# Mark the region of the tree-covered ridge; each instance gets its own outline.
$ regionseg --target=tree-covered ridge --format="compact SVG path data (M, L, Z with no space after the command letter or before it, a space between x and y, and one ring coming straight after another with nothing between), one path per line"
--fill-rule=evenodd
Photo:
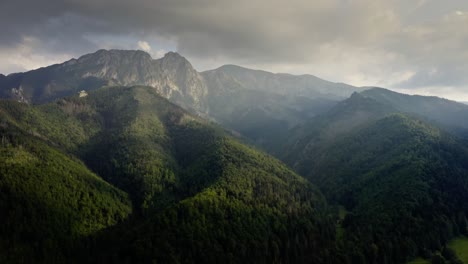
M333 239L333 224L327 221L325 204L318 191L273 158L244 146L225 134L222 129L203 120L192 116L158 96L150 89L142 88L130 90L136 93L132 102L137 102L135 119L127 128L132 129L118 146L126 148L120 153L129 153L127 157L119 160L116 164L135 164L133 169L145 171L142 186L144 192L142 212L152 219L150 223L142 224L131 245L130 252L140 252L132 258L144 260L156 259L166 262L217 262L224 260L237 262L254 258L260 261L267 261L269 255L265 255L273 246L278 251L269 260L306 259L306 253L321 259L327 254L326 250ZM144 125L135 125L142 119L146 125L152 119L155 124L151 128L160 128L148 134ZM309 243L297 243L290 245L288 241L294 240L300 234L307 237ZM138 178L141 172L128 171L128 175L121 175L123 179ZM139 167L138 155L145 156L148 167ZM128 170L120 168L112 176ZM152 163L158 160L164 160L165 164ZM108 148L98 147L102 149L115 149L111 143ZM289 224L298 228L288 231ZM206 248L215 248L210 252L206 252ZM160 145L160 151L152 153ZM166 169L162 175L159 168ZM116 116L121 116L115 109ZM240 223L234 224L233 219ZM125 123L120 121L115 124Z
M26 135L22 132L3 126L0 130L1 137L0 158L0 215L2 215L2 224L0 228L0 262L5 263L29 263L33 261L43 263L60 263L71 257L79 256L74 250L78 247L84 247L90 235L121 222L128 217L132 210L128 195L107 183L86 168L81 161L47 145L40 140Z
M353 94L350 98L339 103L329 111L290 131L290 136L284 145L284 151L276 154L297 171L318 186L332 203L345 205L350 212L339 220L337 231L337 237L343 258L340 262L369 263L402 263L417 255L428 257L437 250L441 250L450 238L466 231L466 198L463 194L466 190L468 151L465 150L466 143L449 135L433 125L437 125L452 132L450 127L436 120L449 112L460 108L458 104L437 98L415 97L382 91L382 97L368 95L374 93L380 93L382 89L375 89ZM437 111L429 107L432 100L444 106L435 120L428 113ZM415 104L403 109L400 97ZM418 115L417 119L401 112L409 112L413 115ZM389 93L392 100L384 100ZM455 191L458 195L451 195ZM448 195L452 199L445 199Z
M319 191L275 159L239 143L219 127L190 114L158 95L151 87L109 87L90 92L87 97L66 98L47 105L29 106L5 101L1 103L0 111L5 129L17 129L30 136L46 142L49 148L59 149L81 159L92 170L108 182L127 192L133 203L134 213L128 220L95 235L96 243L89 258L92 262L103 259L109 262L210 262L214 263L222 261L237 262L252 260L259 262L297 262L322 261L333 255L334 225L327 213L326 204ZM73 134L68 135L68 130L73 130Z
M202 164L196 176L188 179L189 186L196 186L204 173L211 182L196 194L170 206L143 223L136 233L130 234L118 251L110 250L109 259L125 259L129 262L136 259L140 262L155 260L164 263L217 263L222 262L237 263L241 262L270 263L286 262L295 263L323 262L333 258L331 251L334 247L334 224L326 214L325 201L318 192L304 179L298 176L272 158L244 146L230 139L222 139L217 144L217 150L208 159L216 158L216 163ZM120 255L116 252L131 252L136 255ZM213 169L217 178L210 175Z
M468 121L466 117L468 114L468 106L462 103L457 102L433 96L409 95L395 92L381 88L374 88L359 93L366 98L371 98L381 103L391 105L400 112L408 113L422 117L434 124L441 125L459 134L467 134L468 125Z
M356 131L328 146L325 152L317 153L311 158L310 173L306 175L312 182L317 184L332 201L345 205L349 212L341 225L345 231L341 244L344 259L350 259L357 263L403 263L418 255L429 257L432 252L442 249L451 238L460 234L467 234L468 192L468 149L446 133L417 119L400 114L386 117Z
M80 157L95 171L107 180L129 192L133 198L139 200L139 206L148 194L164 188L162 181L169 182L174 181L175 162L171 156L173 147L162 119L170 120L169 114L174 114L173 118L180 118L187 113L161 97L148 88L136 88L113 87L104 88L85 98L74 97L62 99L50 104L35 106L31 106L9 101L3 101L0 109L4 122L29 134L40 138L46 141L51 145L65 150ZM148 103L146 96L152 98ZM150 190L146 190L146 185L150 186Z
M329 144L353 131L370 123L398 111L390 105L381 103L372 98L367 98L358 93L353 93L350 98L340 102L327 112L311 119L307 122L297 126L289 131L288 136L283 138L283 142L277 143L281 145L281 151L274 154L289 164L301 174L307 174L310 169L308 165L315 154L326 152L326 148Z
M416 150L420 151L421 149L415 146L428 148L427 145L437 140L441 140L442 131L425 123L402 114L393 114L370 123L347 134L326 146L326 151L314 153L310 158L314 169L318 169L321 171L311 170L305 175L314 175L314 181L320 182L320 185L327 189L325 193L340 193L340 188L351 188L344 182L336 182L337 179L349 182L354 181L360 182L361 179L357 178L364 170L379 170L379 165L398 156L408 154L404 157L411 161L411 154ZM344 156L350 153L362 153L362 155L356 155ZM342 172L346 172L346 176L338 177ZM446 140L453 140L449 136L445 135ZM325 175L334 175L332 179ZM349 163L349 167L341 166Z

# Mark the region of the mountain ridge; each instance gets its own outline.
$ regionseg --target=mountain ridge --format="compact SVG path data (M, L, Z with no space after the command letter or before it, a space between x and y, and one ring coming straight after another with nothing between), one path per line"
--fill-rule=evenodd
M0 100L1 135L18 131L47 148L67 154L82 162L94 173L100 176L99 180L126 193L132 205L133 214L121 223L110 222L105 231L90 234L90 242L83 245L84 249L72 247L71 251L81 256L75 262L99 262L143 263L160 262L199 262L207 263L256 261L269 262L320 260L331 257L329 251L333 249L334 226L329 217L326 202L319 190L273 157L240 143L216 124L193 115L160 95L151 87L106 87L92 91L85 97L67 97L45 105L30 105L9 100ZM53 262L51 258L60 254L60 249L55 253L42 244L38 244L37 250L49 256L44 262ZM18 236L15 228L8 233L0 228L0 243L11 236ZM0 194L0 206L13 200L8 191ZM22 258L29 262L39 256L34 252L25 252ZM27 222L24 214L20 214L17 221L7 213L6 223L16 221ZM10 243L4 255L20 248ZM33 209L21 205L18 210L28 212ZM34 174L24 174L25 179L35 179ZM15 175L7 172L7 177L15 179ZM21 170L21 166L13 165L16 170ZM54 164L60 162L52 156ZM287 226L294 226L295 230L289 230ZM54 223L46 221L47 226ZM16 186L5 185L12 189ZM213 249L206 251L207 246ZM43 214L51 214L46 210ZM99 200L102 195L96 195Z
M277 74L249 69L238 66L227 66L204 72L197 72L186 58L175 52L169 52L163 58L153 59L145 51L123 50L98 50L98 51L58 64L24 73L17 73L0 79L0 97L35 104L48 102L78 93L82 90L89 91L105 86L129 86L136 85L151 86L161 95L191 112L217 122L264 146L277 137L263 132L255 133L255 129L263 126L275 129L280 135L290 128L332 107L337 101L346 97L359 88L330 82L308 75L299 76L284 74ZM225 71L227 67L234 67L241 70L240 75L235 72Z
M41 68L29 72L12 74L6 77L0 84L0 91L3 97L16 99L20 101L35 103L44 103L64 96L68 96L83 90L93 90L105 85L148 85L153 87L161 94L188 109L195 108L202 110L206 110L204 103L199 99L206 94L206 88L199 74L185 58L176 53L167 53L164 57L155 60L147 53L143 51L125 50L99 50L95 52L84 55L76 59L72 59L64 63Z
M0 77L0 94L29 104L0 99L0 132L4 154L0 159L0 168L6 173L8 181L0 181L7 190L16 190L16 177L11 171L27 171L22 177L29 183L35 174L45 173L60 190L59 175L54 173L69 167L69 174L84 172L99 182L107 183L105 190L96 192L92 197L109 202L97 206L117 205L107 223L95 223L71 212L67 217L80 219L92 227L82 241L92 241L94 247L83 249L88 262L94 258L111 262L247 262L388 263L402 263L418 255L427 256L444 249L447 241L457 235L468 235L467 223L468 207L461 202L468 199L468 147L458 136L467 134L468 106L437 97L411 96L380 88L361 88L331 83L313 76L277 74L230 65L199 73L181 54L171 52L156 61L144 51L100 50L63 63L10 77ZM274 154L300 173L305 179L274 158L239 142L239 138ZM0 258L16 249L7 236L16 232L0 228L0 244L10 245ZM9 211L8 202L16 197L7 192L0 195L0 210ZM28 256L41 255L28 249L29 243L19 239L18 249ZM19 211L35 212L28 202L19 203ZM109 199L108 189L129 198ZM11 135L30 145L10 144ZM48 229L56 219L53 215L42 223ZM21 213L6 222L25 222ZM27 161L42 160L55 170L50 172L45 165ZM327 199L337 208L337 213L329 211ZM47 243L41 243L39 252L48 252ZM50 242L56 246L67 238L59 238ZM124 203L130 204L134 213L127 218L130 209ZM25 193L37 191L25 185ZM96 225L106 227L95 234ZM27 162L15 163L11 156ZM82 96L76 93L82 89L88 91ZM65 187L63 195L73 197ZM42 235L26 228L31 234ZM86 203L84 208L96 208ZM19 84L11 89L8 84Z
M468 209L465 203L468 184L468 149L465 142L428 116L406 113L391 104L360 93L354 93L350 98L339 103L325 114L315 117L311 123L299 126L292 131L282 153L276 155L321 189L330 203L345 206L346 214L338 226L341 233L338 244L345 256L351 256L358 263L404 263L417 256L431 256L432 252L443 249L449 240L455 236L468 234L466 217ZM395 244L400 245L399 249L393 248Z
M384 104L392 105L396 110L421 116L433 122L438 125L446 126L448 129L455 130L459 129L468 130L468 120L464 117L468 116L468 106L459 102L435 96L408 95L382 88L372 88L359 93L363 96L372 98Z
M268 91L283 94L287 91L285 88L287 87L288 91L295 94L299 96L327 96L327 93L324 88L334 88L332 95L339 97L346 97L345 95L352 94L347 90L354 90L360 88L345 84L330 82L310 74L296 75L285 73L274 73L262 70L255 69L251 69L237 65L227 64L212 70L203 71L202 73L205 77L217 72L222 72L231 76L238 80L242 80L244 88L255 90L259 90L268 89ZM292 82L292 79L297 80L297 83ZM306 87L314 87L314 89L309 89ZM253 76L257 74L257 78ZM333 85L337 86L336 89Z
M162 58L154 59L147 52L139 50L108 50L102 49L92 53L83 55L78 58L73 58L63 63L56 64L20 73L12 73L5 77L13 79L1 86L7 86L6 89L26 89L25 84L21 82L24 74L29 75L37 72L46 73L48 69L65 68L65 72L81 70L76 68L79 64L84 64L83 67L92 62L92 65L86 66L91 69L100 70L85 72L78 77L84 78L89 77L103 78L105 80L114 80L113 85L145 85L157 87L165 98L171 98L170 94L165 93L156 81L161 71L173 67L173 64L182 64L189 74L193 74L193 79L204 79L197 75L203 75L215 71L220 71L226 68L232 67L236 67L248 72L266 74L270 76L279 76L293 78L309 78L320 81L323 84L332 85L333 83L326 81L312 75L295 75L279 73L279 74L270 73L266 71L248 69L240 66L225 65L215 69L202 72L197 72L186 58L176 52L168 52ZM133 73L126 79L123 76L130 74L121 72L130 71ZM181 87L171 85L171 89L176 90ZM116 64L123 70L119 72L115 68ZM31 97L31 92L25 91L27 97ZM43 98L37 102L43 102L48 98ZM313 85L309 85L311 90L316 89ZM28 98L29 101L34 102L35 98ZM57 77L49 76L53 80ZM204 96L202 93L197 96ZM204 80L198 80L200 83ZM96 69L96 66L101 66Z

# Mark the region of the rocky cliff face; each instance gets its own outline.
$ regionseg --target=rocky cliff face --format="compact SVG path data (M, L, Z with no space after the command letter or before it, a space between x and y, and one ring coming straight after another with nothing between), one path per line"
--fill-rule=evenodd
M208 106L206 100L208 93L208 89L202 76L192 66L189 61L177 53L173 52L169 52L161 59L153 61L154 73L157 73L147 80L147 85L155 87L161 95L175 102L182 101L185 108L192 108L200 112L208 112Z
M201 111L207 110L204 98L207 94L207 89L202 77L185 58L174 52L170 52L160 59L154 60L148 53L141 51L113 50L100 50L94 53L85 55L77 59L73 59L61 64L47 67L24 73L14 74L0 79L0 89L3 97L13 98L25 102L40 103L76 93L82 90L90 90L98 88L104 85L119 85L123 86L142 85L154 87L161 95L186 108Z
M128 50L100 50L94 53L85 55L67 62L23 73L12 74L5 77L0 76L0 98L13 98L18 101L35 104L47 102L66 96L75 95L80 96L90 90L97 89L103 86L134 86L139 85L153 87L159 94L189 111L218 122L227 128L235 131L264 147L283 140L289 129L331 108L339 100L346 97L359 88L343 84L332 83L310 75L300 75L278 74L228 65L212 70L200 73L195 70L187 59L175 52L169 52L161 59L153 59L147 52Z
M175 52L169 52L161 59L153 59L147 52L130 50L100 50L63 63L27 72L0 76L0 97L34 104L48 102L55 99L106 86L130 86L139 85L150 86L157 90L160 95L185 108L220 121L231 122L233 118L246 114L262 112L273 118L288 119L288 123L292 124L303 117L314 115L330 105L329 101L335 101L348 96L358 88L349 85L332 83L310 75L297 76L286 74L275 74L263 71L252 70L232 65L223 66L217 69L200 73L195 70L187 59Z

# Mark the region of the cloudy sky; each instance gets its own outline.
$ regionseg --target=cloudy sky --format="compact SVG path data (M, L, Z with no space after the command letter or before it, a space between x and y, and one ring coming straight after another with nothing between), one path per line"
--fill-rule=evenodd
M1 0L0 5L0 22L3 26L0 36L0 73L7 74L12 72L23 71L67 60L101 48L140 49L147 51L156 58L168 51L177 51L190 60L197 70L212 69L227 63L277 72L286 72L296 74L312 74L328 80L362 86L381 86L404 92L439 96L457 100L468 101L468 0L265 0L184 0Z

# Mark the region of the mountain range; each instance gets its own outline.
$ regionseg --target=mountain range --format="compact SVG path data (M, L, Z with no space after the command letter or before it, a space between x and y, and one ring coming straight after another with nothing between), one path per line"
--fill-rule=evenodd
M358 87L326 81L311 75L277 74L230 65L198 73L182 55L172 52L156 60L143 51L100 50L66 62L27 72L0 77L0 132L2 146L0 150L0 213L6 216L0 231L0 261L8 263L61 263L65 262L146 263L405 263L418 256L430 259L437 256L448 263L462 263L447 245L454 237L467 235L468 195L468 106L438 97L407 95L376 87Z
M226 65L214 70L198 73L184 57L174 52L169 52L162 58L154 60L149 54L142 51L112 50L99 50L99 51L59 64L23 73L12 74L0 79L0 96L34 104L49 102L62 97L76 94L82 90L89 91L105 86L121 85L125 86L140 85L153 87L162 96L194 113L216 121L227 127L247 135L259 142L271 140L255 133L259 126L271 127L280 133L286 128L290 128L310 117L326 110L339 100L345 98L355 91L360 89L349 85L332 83L310 75L297 76L285 74L275 74L247 69L238 66ZM258 116L262 117L264 123L246 127L247 122L256 121Z
M441 120L425 118L413 113L404 113L397 109L398 105L391 105L380 102L365 94L383 93L393 95L390 91L378 89L365 91L361 94L354 94L348 99L338 104L334 109L292 132L288 144L283 145L286 154L281 158L299 173L318 186L330 203L342 206L345 213L341 223L345 255L351 255L358 259L357 263L404 263L409 255L420 255L429 256L433 252L441 249L452 237L467 233L466 225L468 174L468 148L464 140L448 132L450 127L444 128L436 126ZM457 103L451 103L456 109Z
M5 262L33 259L39 262L59 262L71 258L79 261L94 261L98 259L145 262L153 260L164 262L184 262L188 260L214 262L228 260L237 262L259 258L270 261L287 258L294 260L308 258L317 260L327 255L321 242L332 241L333 226L326 216L326 204L320 192L277 160L241 144L217 126L192 115L161 97L150 87L107 87L91 92L87 97L62 99L50 104L34 106L8 101L1 102L3 150L2 160L2 215L7 216L0 232L4 244L2 257ZM89 257L94 256L92 260L74 255L77 247ZM67 243L66 230L71 230L73 241L71 245ZM32 202L45 203L45 207L36 208ZM268 252L266 259L260 258L259 252ZM296 231L288 230L289 225L295 226ZM94 247L88 249L89 241L93 241ZM206 247L213 247L209 253L205 251ZM286 242L289 249L284 251Z

